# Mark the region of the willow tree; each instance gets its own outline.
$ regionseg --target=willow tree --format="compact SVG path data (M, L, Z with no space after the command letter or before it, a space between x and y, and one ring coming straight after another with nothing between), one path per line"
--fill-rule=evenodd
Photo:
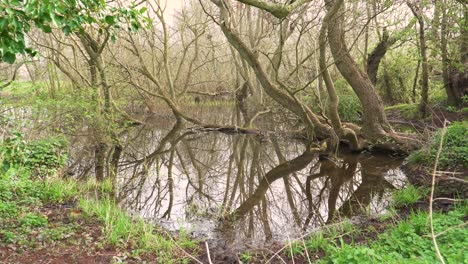
M325 64L322 57L321 71L327 85L327 91L330 99L329 116L331 123L314 112L297 98L295 93L277 78L271 78L267 73L259 58L259 53L250 49L236 31L232 23L230 2L223 0L211 0L218 8L220 13L218 24L229 42L249 64L255 73L265 92L282 106L296 114L309 125L308 129L314 131L316 136L328 138L332 144L336 144L337 140L348 142L353 149L358 150L363 148L363 138L372 143L380 142L383 138L391 139L404 149L408 149L416 147L415 141L407 135L394 132L386 117L382 101L366 72L362 71L350 53L346 41L344 25L346 13L343 0L325 0L326 13L322 23L321 38L321 57L325 53L326 47L324 41L326 41L333 57L335 65L341 74L350 85L358 97L363 107L362 129L352 124L346 124L341 122L337 113L338 97L331 82L327 77L326 68L330 66ZM272 15L281 21L288 19L292 14L308 8L309 0L293 1L289 4L280 4L259 0L237 0L237 2L256 7Z

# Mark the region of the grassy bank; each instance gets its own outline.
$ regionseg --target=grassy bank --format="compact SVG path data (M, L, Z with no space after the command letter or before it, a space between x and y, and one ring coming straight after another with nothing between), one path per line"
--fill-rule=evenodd
M319 261L322 263L437 263L438 261L430 235L429 217L427 212L419 211L411 213L407 219L392 225L375 240L367 243L358 244L354 242L353 233L350 236L351 243L346 243L343 238L338 238L333 233L327 232L310 237L306 243L307 249L312 252L322 250L325 256ZM465 249L468 245L468 229L459 226L464 223L464 219L468 212L468 207L465 205L459 205L454 210L447 213L436 213L434 216L434 227L440 250L447 263L465 263L468 259L468 254Z
M47 248L53 246L60 246L60 248L68 248L76 255L83 254L83 249L87 247L86 254L99 254L102 250L111 257L135 259L143 259L167 263L176 263L187 262L186 257L180 247L187 249L196 248L196 243L184 237L179 237L177 242L153 225L146 223L142 220L135 220L117 206L114 201L107 196L108 183L100 184L91 181L82 183L71 180L64 180L56 178L50 178L45 180L33 179L26 174L18 172L0 175L0 253L0 262L4 256L6 261L21 260L24 253ZM99 197L106 197L99 200L88 198L89 193L100 192Z
M177 241L151 224L135 219L118 207L111 197L112 186L109 180L99 183L92 180L81 182L71 179L64 179L57 176L66 159L66 154L63 150L66 142L56 138L51 138L35 141L25 141L20 134L12 134L0 147L2 158L0 173L0 262L11 263L31 263L40 262L40 258L60 261L64 263L77 262L86 263L88 257L94 261L103 257L102 262L107 263L123 260L133 262L145 261L164 263L183 263L188 261L184 248L189 250L196 247L196 243L180 235Z
M434 247L430 230L429 214L426 207L428 188L410 186L394 192L394 201L386 214L376 218L357 223L353 223L348 220L324 227L293 242L287 243L277 255L270 255L266 258L254 253L245 253L241 255L245 263L260 263L269 260L274 262L282 260L290 264L293 260L297 263L423 263L439 263ZM468 263L468 253L465 249L468 245L468 230L465 223L468 212L468 203L461 202L454 205L446 211L441 210L433 214L434 231L441 253L446 263Z

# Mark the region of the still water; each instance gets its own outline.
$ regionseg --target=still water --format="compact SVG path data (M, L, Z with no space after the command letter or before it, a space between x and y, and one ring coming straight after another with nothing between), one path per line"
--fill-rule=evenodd
M336 160L321 158L317 153L307 152L302 142L289 138L277 138L273 136L242 135L238 134L231 135L215 132L195 132L178 123L174 124L168 122L166 127L146 127L126 136L127 145L119 175L119 197L123 205L133 214L154 222L169 231L184 231L193 238L237 246L243 245L260 246L274 242L282 242L289 238L295 238L312 229L358 215L377 215L385 213L391 198L391 191L405 185L405 176L399 168L401 159L367 153L355 154L341 153Z

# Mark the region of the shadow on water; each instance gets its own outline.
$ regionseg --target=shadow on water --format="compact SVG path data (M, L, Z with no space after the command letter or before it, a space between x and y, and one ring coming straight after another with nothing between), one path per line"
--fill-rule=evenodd
M211 246L239 250L246 246L259 247L299 236L312 229L356 215L376 215L384 213L390 200L392 189L401 188L405 181L405 176L399 168L402 160L382 155L341 153L336 161L326 158L320 158L318 154L306 151L303 143L291 139L270 137L266 140L253 135L227 135L220 133L196 133L185 130L182 123L176 123L170 130L150 128L140 129L133 134L129 134L119 177L119 197L123 205L134 214L155 222L170 231L184 230L197 239L208 240Z

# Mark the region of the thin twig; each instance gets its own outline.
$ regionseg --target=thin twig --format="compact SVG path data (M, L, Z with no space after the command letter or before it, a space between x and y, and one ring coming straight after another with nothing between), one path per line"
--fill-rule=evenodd
M468 184L468 181L458 178L454 177L447 176L441 175L435 175L438 177L443 178L443 180L448 180L460 182L466 184Z
M303 237L301 237L301 238L304 248L305 253L309 264L312 264L308 251L306 246L305 241Z
M465 223L459 224L459 225L448 228L445 230L435 235L435 237L438 237L443 234L453 229L462 227L468 224L468 222L463 222Z
M465 200L463 199L456 199L441 197L437 198L434 198L433 201L444 200L455 202L460 202Z
M291 239L290 239L288 234L288 238L290 250L292 261L293 264L295 264L294 258L294 254L293 251Z
M468 222L463 222L465 223L462 223L458 225L450 227L443 231L435 235L436 238L454 229L462 227L468 224ZM428 237L431 235L425 235L424 236Z
M209 264L213 264L211 258L208 244L206 241L205 244L207 253L207 257L209 262Z
M434 232L433 219L433 203L436 177L436 173L439 159L442 149L444 136L445 136L447 128L446 127L446 123L447 121L445 119L444 124L441 133L439 145L434 164L432 176L431 191L429 203L429 209L430 227L432 240L438 257L441 263L445 264L445 262L441 254L437 243L436 236Z

